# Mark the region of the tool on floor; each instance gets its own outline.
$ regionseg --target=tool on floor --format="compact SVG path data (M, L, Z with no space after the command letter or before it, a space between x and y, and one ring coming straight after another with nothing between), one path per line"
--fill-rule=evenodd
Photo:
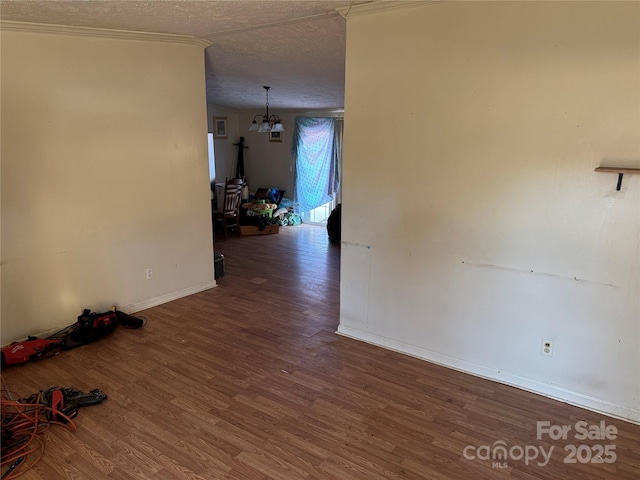
M86 308L78 318L77 322L63 329L44 339L31 336L25 341L14 343L0 350L2 368L7 366L16 365L39 359L49 354L55 354L60 349L68 350L100 339L114 331L118 324L126 328L141 328L146 324L146 320L140 317L136 317L117 310L115 306L110 311L102 313L92 312Z
M53 352L60 348L61 340L57 339L40 339L30 336L27 341L19 342L9 345L1 350L1 364L2 368L13 365L24 363L28 361L39 359L46 354Z
M34 466L41 459L45 446L45 442L41 435L51 426L63 427L72 432L76 430L76 425L73 419L77 416L78 408L102 403L108 396L100 389L93 389L88 394L74 388L62 388L55 386L33 394L26 398L16 399L5 383L1 397L0 443L1 463L2 472L0 479L10 479L18 477Z
M102 391L98 389L94 389L87 393L71 388L60 388L55 386L41 392L40 401L51 409L47 415L49 420L67 424L68 419L72 419L76 417L78 408L100 404L107 399L107 395Z
M103 313L92 312L86 308L78 318L77 322L47 338L61 340L61 345L63 349L68 350L97 340L105 336L114 331L118 323L115 311L110 311Z

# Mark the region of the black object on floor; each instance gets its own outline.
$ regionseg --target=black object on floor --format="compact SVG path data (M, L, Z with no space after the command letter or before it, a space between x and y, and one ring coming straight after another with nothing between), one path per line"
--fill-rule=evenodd
M339 244L341 241L341 204L338 204L333 210L330 215L327 221L327 230L330 242L332 243Z
M141 317L136 317L123 312L118 310L115 310L116 315L118 323L126 328L139 328L143 327L146 323L145 319Z
M216 280L219 278L224 276L224 255L220 253L214 253L214 277Z

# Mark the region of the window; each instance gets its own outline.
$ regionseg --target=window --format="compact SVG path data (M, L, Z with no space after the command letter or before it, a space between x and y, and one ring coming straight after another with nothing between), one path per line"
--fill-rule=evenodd
M335 118L303 117L296 117L294 130L292 152L296 159L296 176L294 198L297 213L301 214L305 219L305 214L327 204L332 204L339 190L340 180L340 167L342 122Z

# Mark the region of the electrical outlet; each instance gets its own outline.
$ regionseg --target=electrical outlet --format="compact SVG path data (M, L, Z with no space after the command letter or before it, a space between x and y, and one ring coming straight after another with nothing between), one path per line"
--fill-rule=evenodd
M543 340L542 345L542 353L543 355L552 356L553 354L553 341L551 340Z
M152 268L148 268L147 270L146 268L146 279L148 280L153 278L153 272Z

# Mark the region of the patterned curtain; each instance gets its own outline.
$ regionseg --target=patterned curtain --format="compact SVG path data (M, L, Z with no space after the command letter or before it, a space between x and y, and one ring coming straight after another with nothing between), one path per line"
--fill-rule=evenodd
M334 197L339 188L339 164L338 160L339 148L336 132L336 118L296 117L293 136L292 153L296 159L296 176L294 196L295 209L297 213L307 212L331 201Z

